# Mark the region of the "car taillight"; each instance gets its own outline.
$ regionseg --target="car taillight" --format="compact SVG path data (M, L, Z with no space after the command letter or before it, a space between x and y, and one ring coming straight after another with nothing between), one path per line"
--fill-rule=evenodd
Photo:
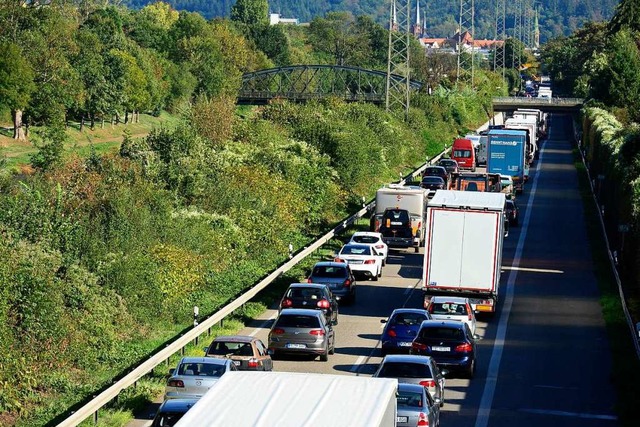
M422 224L421 225L421 220L418 224L417 228L420 229Z
M428 311L429 313L433 313L434 311L434 305L430 304L428 307Z
M312 330L309 332L311 335L320 336L324 336L325 334L324 330L320 329L316 329L318 330Z
M330 308L330 302L325 299L324 299L317 302L317 307L321 308L326 309Z
M344 287L348 287L351 286L351 282L348 278L347 281L346 279L343 285Z
M281 328L274 328L271 332L271 334L277 335L284 334L285 332L285 330Z
M336 258L335 257L334 262L346 263L346 261L340 258Z
M455 347L455 351L458 352L468 352L472 351L472 345L468 343L463 343L465 344L461 344Z
M181 380L174 379L170 379L167 383L167 386L172 387L184 388L184 382Z
M283 300L282 299L281 306L283 308L287 308L292 306L293 304L292 300L287 298Z
M248 362L248 367L251 368L257 368L259 364L258 360L254 358L250 358Z
M305 281L308 283L313 283L311 278L309 278Z
M472 319L472 313L470 309L467 309L468 313L468 320L471 321Z
M424 413L420 412L417 426L429 426L429 421L427 415Z
M427 350L427 346L424 344L417 342L413 342L412 345L412 349L415 350L423 351Z
M376 245L375 248L380 249L384 249L384 245Z
M364 264L375 264L375 260L371 259L373 260L366 260L365 259Z
M387 333L388 335L388 336L392 337L396 337L397 335L395 331L396 330L390 329L389 329Z
M433 380L425 380L418 383L424 387L435 387L436 385L435 380L431 379Z

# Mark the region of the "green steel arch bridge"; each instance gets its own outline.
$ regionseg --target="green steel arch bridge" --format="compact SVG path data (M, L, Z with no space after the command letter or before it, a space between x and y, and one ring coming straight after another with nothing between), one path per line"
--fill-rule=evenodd
M384 105L386 97L386 83L387 73L382 71L370 70L354 67L331 65L296 65L262 70L244 74L242 78L242 85L237 98L237 104L244 105L260 105L268 103L271 99L285 99L300 102L315 99L330 97L337 97L350 102L370 102ZM411 90L418 91L424 86L422 82L412 80L409 85ZM399 75L391 75L392 79L401 82L404 78Z

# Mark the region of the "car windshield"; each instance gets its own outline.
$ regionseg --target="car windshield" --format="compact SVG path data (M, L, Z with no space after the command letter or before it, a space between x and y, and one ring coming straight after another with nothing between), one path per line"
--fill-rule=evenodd
M278 319L275 326L280 327L305 328L320 328L320 323L319 318L314 316L300 315L292 315L289 314L285 315L281 315Z
M186 376L203 376L220 377L225 371L225 366L220 364L216 364L196 362L190 362L186 363L181 363L178 369L177 375Z
M401 225L401 223L408 223L410 220L408 212L405 210L386 210L383 216L383 220L391 220L393 225ZM393 222L397 222L399 224L393 224Z
M421 393L404 391L398 391L396 395L397 403L398 406L409 407L418 407L418 408L423 406L422 400L423 396Z
M440 175L443 173L441 169L437 168L428 168L426 169L425 170L425 175Z
M322 290L317 288L299 287L293 287L288 290L286 297L293 298L313 299L315 300L323 298L323 294Z
M452 327L425 327L420 332L420 338L436 339L454 341L458 341L464 339L464 334L462 330L458 328Z
M379 239L375 236L363 235L354 235L352 238L353 241L359 243L368 244L372 244L377 243Z
M428 320L427 316L423 314L417 313L399 313L392 317L389 323L396 325L406 325L404 326L420 325L424 320Z
M426 177L422 179L423 184L424 183L433 184L440 184L444 181L441 178L433 176L429 177Z
M433 378L429 364L400 362L385 362L379 372L378 376L390 378Z
M250 343L236 342L230 342L227 341L223 342L214 342L210 348L207 352L208 355L222 355L253 356L253 350Z
M348 254L357 255L371 255L371 251L369 247L367 246L352 246L348 245L343 247L340 253L343 254L350 255Z
M347 276L346 269L345 267L327 266L315 266L312 272L312 276L318 278L318 277L327 278L343 278Z
M431 304L430 309L430 313L438 315L467 315L467 309L466 304L453 303L449 302L445 302L443 303L435 303Z

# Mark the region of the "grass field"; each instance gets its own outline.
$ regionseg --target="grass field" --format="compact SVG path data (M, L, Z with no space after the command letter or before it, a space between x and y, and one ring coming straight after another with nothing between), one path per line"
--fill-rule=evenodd
M128 129L133 138L145 137L153 128L167 127L171 128L176 126L180 119L163 111L159 117L141 114L139 123L119 124L113 126L109 123L105 123L103 129L99 121L93 131L86 125L81 133L79 123L72 121L67 129L68 143L64 146L67 154L75 153L84 156L88 155L92 149L97 153L117 152L123 139L123 132ZM23 166L30 164L30 156L38 151L31 141L17 141L12 138L12 129L10 124L3 121L0 125L0 159L4 159L6 168L18 170ZM39 129L35 127L31 131Z

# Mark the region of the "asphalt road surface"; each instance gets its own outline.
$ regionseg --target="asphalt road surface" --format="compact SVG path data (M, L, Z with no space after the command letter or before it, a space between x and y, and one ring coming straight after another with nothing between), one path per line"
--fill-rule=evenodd
M585 228L582 203L578 190L577 175L573 164L571 118L555 115L551 120L549 136L522 195L517 200L520 211L520 225L511 229L504 246L499 308L495 315L479 317L476 333L480 335L477 375L472 379L447 378L441 425L461 427L594 426L614 426L618 424L613 408L615 401L613 388L609 381L611 360ZM339 323L336 327L336 351L327 362L301 357L291 357L274 361L274 370L371 376L380 362L379 339L383 324L379 323L397 307L422 307L421 281L423 254L410 251L390 252L388 263L379 282L359 281L357 304L340 308ZM265 342L276 311L270 309L240 333L256 335ZM148 420L136 420L130 427L148 424Z

